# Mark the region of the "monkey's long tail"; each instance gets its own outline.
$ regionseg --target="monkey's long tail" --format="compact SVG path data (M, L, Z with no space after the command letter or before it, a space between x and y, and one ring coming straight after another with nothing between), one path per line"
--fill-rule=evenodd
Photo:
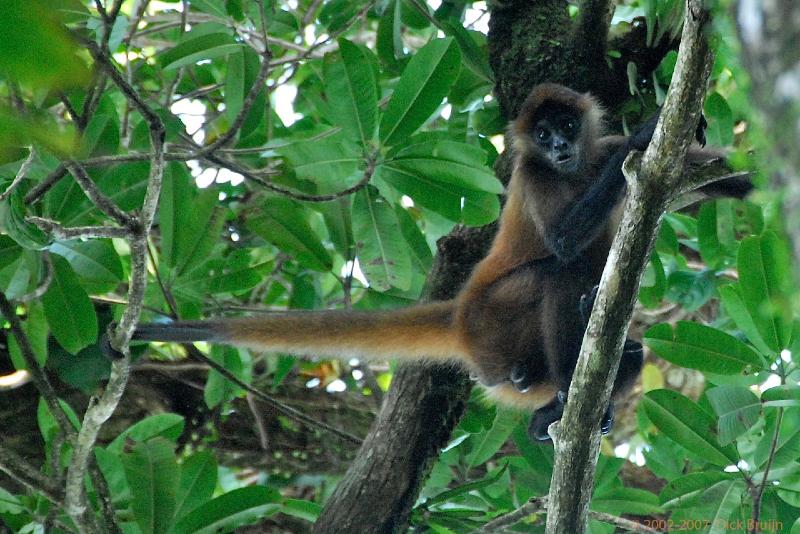
M454 305L453 301L425 304L393 311L343 311L339 310L283 312L270 313L252 317L166 323L140 324L132 338L136 340L180 342L206 341L263 350L286 352L299 355L344 358L356 357L364 359L464 359L453 325Z

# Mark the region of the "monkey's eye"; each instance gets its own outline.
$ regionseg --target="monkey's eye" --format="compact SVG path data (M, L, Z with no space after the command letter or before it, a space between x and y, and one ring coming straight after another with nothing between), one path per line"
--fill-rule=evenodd
M541 127L537 127L534 132L535 137L539 143L543 143L549 140L551 135L549 130L545 128Z

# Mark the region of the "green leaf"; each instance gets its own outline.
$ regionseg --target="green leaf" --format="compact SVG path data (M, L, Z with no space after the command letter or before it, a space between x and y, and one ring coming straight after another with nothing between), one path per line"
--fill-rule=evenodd
M391 286L405 291L410 288L412 276L412 266L407 244L400 230L397 218L391 206L378 192L374 187L370 186L357 192L354 197L352 217L354 238L355 237L360 268L373 288L379 291L387 291Z
M785 407L800 407L800 386L793 384L788 384L770 388L763 392L761 396L761 400L764 406L772 408Z
M244 45L235 42L230 34L221 32L202 35L185 40L176 46L161 54L159 60L164 70L176 69L183 66L192 65L203 60L208 60L228 55L241 49Z
M181 468L180 479L176 493L176 502L174 518L177 521L204 504L212 497L217 481L217 464L212 452L205 450L193 454L183 461Z
M317 503L305 500L289 498L283 501L281 512L285 514L305 520L314 523L317 519L323 508Z
M4 0L3 5L3 15L0 19L0 33L3 37L0 41L0 71L6 77L43 89L50 87L62 88L82 86L89 81L90 73L84 61L77 54L80 48L71 36L61 17L61 13L45 0ZM81 5L78 9L86 11Z
M668 482L659 495L659 499L662 505L666 508L674 508L680 506L689 500L701 495L710 487L718 482L731 479L736 476L731 473L712 471L706 471L702 472L692 473L674 479Z
M651 492L636 488L618 487L614 487L603 491L593 497L591 503L591 510L598 512L602 512L619 516L624 514L639 515L649 515L662 513L658 497Z
M468 493L479 490L492 485L498 481L506 471L508 467L507 461L498 469L484 478L460 485L454 488L443 491L426 501L425 505L429 507L441 503L446 503L451 501L455 498Z
M316 185L316 192L322 194L329 194L339 192L358 183L363 178L363 172L360 168L363 164L363 157L356 146L339 138L332 137L319 140L303 141L294 143L278 148L277 152L288 160L299 179L307 180Z
M661 389L648 392L644 397L641 404L647 416L657 428L673 441L712 464L725 467L732 464L736 464L739 458L736 450L732 445L723 446L719 443L716 426L716 422L712 416L702 410L698 405L679 393L674 391Z
M111 241L107 239L97 239L89 241L76 240L56 242L49 246L50 251L65 258L78 276L82 285L89 291L100 293L111 291L122 281L124 274L120 259Z
M730 443L757 423L761 414L761 403L757 396L745 386L724 385L709 389L706 393L710 403L718 416L718 428L719 440L722 445L726 445Z
M765 343L753 318L749 313L746 305L741 296L738 284L729 284L718 289L724 309L733 320L737 327L762 354L769 355L773 354L772 349Z
M241 111L246 97L257 78L261 67L261 58L251 47L243 47L229 54L226 61L225 94L225 113L228 123L232 123ZM266 101L265 89L263 87L258 93L237 135L240 140L246 139L252 133L260 127L264 120Z
M42 304L36 301L31 301L27 306L25 321L23 323L23 329L36 359L40 366L44 367L47 360L48 352L48 336L49 332L47 323ZM9 334L8 339L8 347L10 355L16 369L21 369L26 368L25 361L22 355L19 345L15 336Z
M667 286L667 282L663 264L658 252L654 250L651 255L651 259L646 268L641 283L639 291L639 299L645 307L652 308L658 306L664 296Z
M326 55L324 67L325 88L329 101L329 110L334 124L342 127L344 134L366 146L374 137L377 121L377 98L375 74L371 65L374 61L371 51L340 37L338 53Z
M496 194L502 192L502 186L495 176L485 165L486 153L478 147L446 140L420 143L403 148L376 169L376 177L384 181L400 192L412 198L416 204L442 215L450 220L478 226L492 222L499 215L500 204Z
M213 370L209 372L204 392L204 399L208 408L214 408L222 402L226 402L243 393L242 389L217 372ZM249 366L245 366L242 356L244 352L232 347L214 346L210 354L212 359L243 381L249 384L250 380Z
M379 59L383 65L386 72L393 74L399 73L401 69L401 63L398 59L404 55L404 49L402 39L402 27L400 13L400 0L390 0L379 22L376 38L376 42L375 46Z
M332 267L332 259L318 237L309 224L308 219L309 214L303 206L288 199L275 197L266 199L261 205L261 209L247 219L246 226L249 230L259 235L279 248L291 254L300 262L310 268L324 272L329 271Z
M477 31L467 31L461 23L457 23L451 20L444 20L439 23L441 28L447 36L451 36L456 40L462 55L464 65L480 78L488 82L494 82L494 76L488 61L487 55L481 49L475 39L479 39L485 42L485 36Z
M712 145L723 146L728 146L734 143L734 122L733 113L729 105L723 96L717 92L713 92L705 98L704 111L705 115L708 120L708 126L706 130L706 135L708 140Z
M355 245L352 232L352 220L351 216L352 210L352 201L349 195L329 202L314 203L313 208L317 211L322 214L330 238L335 248L344 259L349 261L353 259L355 255Z
M34 225L25 220L26 210L19 187L17 187L6 201L0 202L0 229L22 247L33 250L40 250L44 248L49 244L50 240L44 232Z
M170 528L175 509L175 500L178 483L179 471L174 452L174 444L160 437L156 437L146 442L137 443L130 454L126 454L122 458L126 476L132 495L131 508L138 524L144 534L167 533Z
M486 165L486 152L476 146L447 140L440 140L434 143L424 143L414 144L404 148L388 160L393 166L408 169L420 176L433 175L439 180L450 186L455 186L460 188L497 194L503 193L504 188L495 175Z
M184 428L185 422L182 416L172 413L165 413L150 416L136 423L124 431L107 446L108 451L118 454L122 453L126 441L131 440L135 442L143 442L158 437L163 438L175 443L182 433Z
M513 430L519 423L521 415L518 411L507 409L498 409L492 427L486 431L476 436L475 444L467 459L467 464L469 468L475 467L484 463L497 453L509 438Z
M739 281L742 299L763 340L775 353L788 346L792 327L792 316L788 301L792 291L791 282L792 278L788 254L784 244L775 233L769 231L758 237L750 237L743 240L739 248L738 259Z
M383 144L390 146L396 144L412 134L427 120L440 104L457 77L460 66L460 54L451 37L432 41L416 53L404 70L392 96L380 124L380 136Z
M280 511L281 507L279 503L280 495L276 490L260 486L252 486L233 490L213 499L187 515L176 524L173 530L173 534L215 534L219 532L228 532L237 527L254 523L267 516Z
M58 256L52 256L53 272L52 279L47 291L42 298L45 315L53 335L61 346L70 353L75 354L85 347L96 342L98 333L98 323L96 313L87 293L81 286L75 273L66 260Z
M763 368L762 358L750 347L736 338L717 329L691 322L679 321L673 330L669 324L664 323L656 325L647 330L644 337L645 343L661 357L680 366L712 373L730 375L749 370L759 370Z

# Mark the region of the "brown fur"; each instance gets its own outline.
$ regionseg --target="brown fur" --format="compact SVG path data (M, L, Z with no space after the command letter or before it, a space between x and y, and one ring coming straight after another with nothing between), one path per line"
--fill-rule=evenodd
M463 363L489 390L489 395L506 404L535 409L547 404L559 388L564 389L563 376L570 377L585 328L577 310L580 298L599 282L618 219L612 215L582 251L580 258L566 269L554 261L543 236L561 220L571 203L585 194L609 157L626 139L619 136L602 137L602 110L592 97L552 83L536 86L523 105L520 115L509 127L514 139L515 166L508 190L508 198L500 220L499 231L487 257L479 263L456 300L393 311L354 312L338 311L279 313L247 318L144 326L136 336L140 339L191 341L199 339L313 356L447 360ZM580 148L580 168L566 176L541 163L542 156L531 135L539 111L553 105L565 107L580 114L580 130L575 144ZM529 391L520 394L508 380L513 369L523 362L535 380Z

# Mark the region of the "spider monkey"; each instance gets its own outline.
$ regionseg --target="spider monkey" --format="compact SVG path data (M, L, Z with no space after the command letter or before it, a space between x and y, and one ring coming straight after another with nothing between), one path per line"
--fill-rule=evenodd
M596 290L618 222L625 186L621 165L631 150L645 150L654 132L657 116L649 120L630 137L602 136L602 110L593 97L553 83L534 87L511 126L515 164L497 235L487 256L476 267L459 295L451 301L429 303L392 311L321 311L283 312L254 317L139 325L133 339L180 342L207 341L259 349L332 357L393 358L459 362L467 367L498 401L534 411L529 430L532 439L548 440L547 426L560 419ZM617 397L632 385L641 370L643 351L640 343L627 339L611 397ZM709 194L742 197L751 190L749 181L727 180L707 187ZM613 399L600 425L604 434L610 430L613 421ZM690 159L710 159L719 155L694 147ZM703 125L699 126L697 140L704 144Z

